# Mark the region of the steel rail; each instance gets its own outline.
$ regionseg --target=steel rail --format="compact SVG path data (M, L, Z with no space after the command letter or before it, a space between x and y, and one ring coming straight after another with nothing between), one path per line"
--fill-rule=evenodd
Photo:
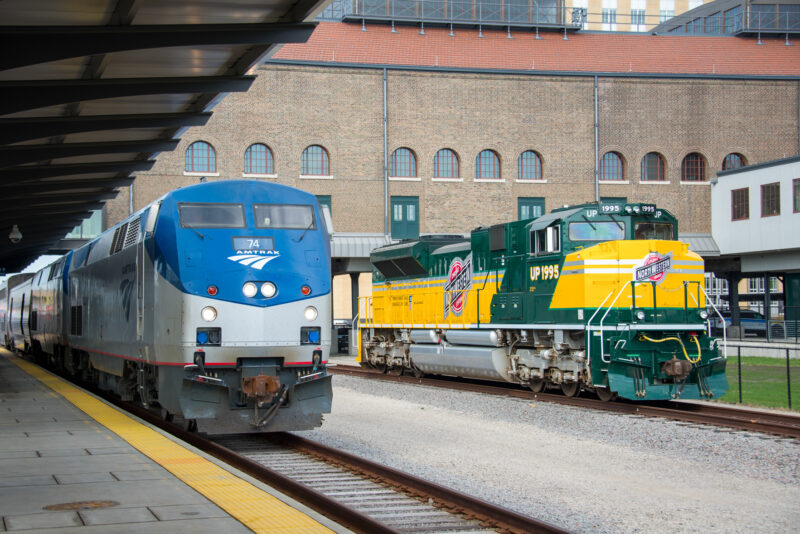
M268 436L271 441L297 449L321 458L327 462L334 462L347 468L404 490L425 500L431 499L455 513L466 515L503 532L538 533L566 533L567 531L552 524L535 519L426 480L413 476L401 471L289 433L275 433Z
M692 402L672 401L634 402L623 400L607 402L589 398L573 397L547 393L535 393L515 384L494 383L449 377L426 377L420 378L382 373L350 365L338 365L327 368L333 374L337 374L459 390L516 398L531 399L611 412L665 418L679 421L718 426L791 438L800 439L800 416L794 415Z

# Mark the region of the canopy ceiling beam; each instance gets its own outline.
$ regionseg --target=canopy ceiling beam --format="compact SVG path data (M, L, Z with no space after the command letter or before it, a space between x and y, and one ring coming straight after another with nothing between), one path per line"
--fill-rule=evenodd
M179 94L241 92L246 91L255 79L255 76L208 76L204 77L120 78L75 80L40 80L6 81L0 82L0 115L14 113L43 107L97 99L162 94Z
M263 45L277 43L305 43L316 28L316 23L264 23L106 26L0 26L0 49L15 51L0 57L0 70L4 70L57 60L123 51L170 47L184 47L218 45Z

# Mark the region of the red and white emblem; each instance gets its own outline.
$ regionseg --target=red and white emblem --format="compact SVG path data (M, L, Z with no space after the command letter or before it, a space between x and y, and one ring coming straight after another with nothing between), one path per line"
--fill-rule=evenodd
M448 269L448 278L444 286L444 315L445 319L451 312L454 316L459 316L463 313L466 296L464 292L472 288L472 256L471 254L464 260L458 257L452 260Z
M634 281L648 281L660 284L665 278L668 272L672 270L672 251L662 256L658 252L653 252L644 258L643 262L634 267Z

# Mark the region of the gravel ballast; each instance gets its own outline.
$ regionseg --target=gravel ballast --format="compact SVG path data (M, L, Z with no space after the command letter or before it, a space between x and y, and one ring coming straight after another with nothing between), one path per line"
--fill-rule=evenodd
M800 441L657 419L607 413L554 404L335 375L333 409L320 429L297 434L384 464L576 532L795 532L800 521Z

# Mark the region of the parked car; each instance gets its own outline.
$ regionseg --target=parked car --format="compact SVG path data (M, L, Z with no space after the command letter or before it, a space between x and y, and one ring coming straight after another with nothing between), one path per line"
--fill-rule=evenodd
M764 337L766 336L766 326L767 322L765 316L758 312L747 309L740 309L740 323L743 329L743 334ZM712 312L709 315L711 322L712 332L716 335L721 335L723 330L722 326L722 322L717 314ZM721 313L724 319L726 329L730 329L731 325L731 315L730 311L722 311Z

